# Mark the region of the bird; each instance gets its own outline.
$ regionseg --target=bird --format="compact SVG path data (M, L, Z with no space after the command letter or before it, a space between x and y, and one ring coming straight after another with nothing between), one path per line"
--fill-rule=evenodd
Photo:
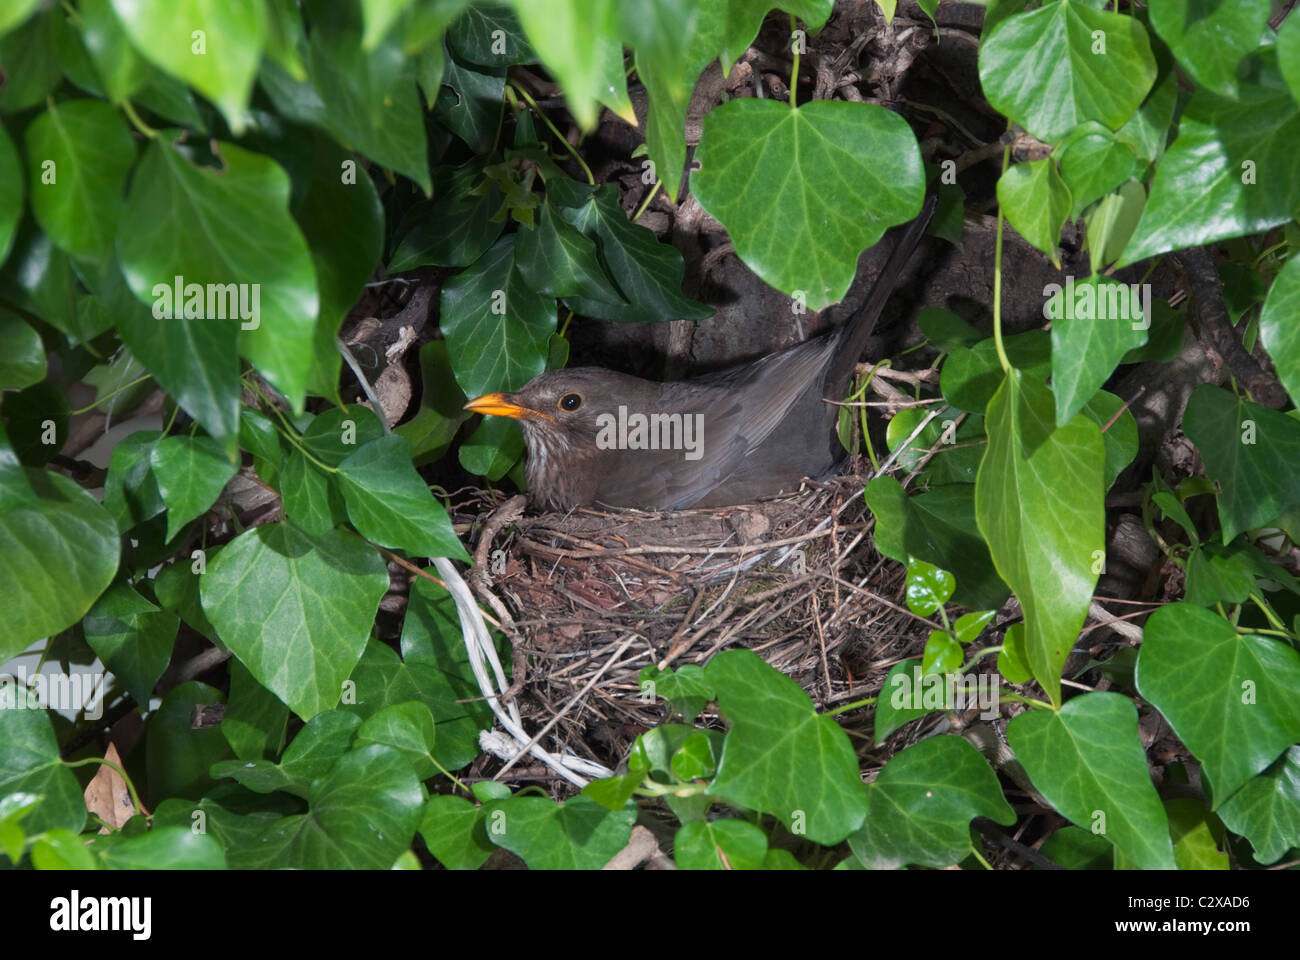
M657 382L598 367L577 367L542 373L513 393L491 393L471 399L464 408L475 413L511 418L521 426L526 448L525 474L530 508L563 512L587 505L655 511L730 506L797 489L804 478L823 479L839 470L846 456L835 435L838 408L824 399L840 400L846 395L853 372L889 296L934 214L935 199L932 195L896 243L860 312L828 333L737 366L686 380Z

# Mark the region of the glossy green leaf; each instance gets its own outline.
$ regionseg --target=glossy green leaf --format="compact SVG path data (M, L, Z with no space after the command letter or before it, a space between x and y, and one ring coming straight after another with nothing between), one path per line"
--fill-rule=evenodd
M1115 693L1091 693L1073 698L1058 711L1030 710L1011 720L1006 737L1035 787L1061 814L1076 824L1105 836L1132 863L1140 869L1175 869L1167 819L1149 775L1146 757L1139 735L1137 711L1129 699Z
M97 866L93 854L86 848L82 839L74 833L65 829L59 828L45 832L35 840L31 853L32 865L38 870L94 870Z
M913 558L909 560L905 582L905 596L908 607L915 613L924 617L934 614L952 596L955 580L949 572L924 561Z
M40 15L32 18L16 30L0 38L0 75L5 76L5 84L0 89L0 114L16 113L40 103L58 84L60 77L60 59L58 55L58 44L61 31L66 29L61 22L64 16L62 10L47 10Z
M46 357L44 347L38 333L18 315L0 307L0 390L22 389L42 381L46 375Z
M642 669L638 677L643 693L668 700L671 709L679 713L685 722L693 722L703 708L716 695L706 679L704 669L696 664L686 664L674 670L659 671L655 665L651 664Z
M382 559L359 539L343 531L331 531L317 538L283 522L259 526L230 541L210 566L201 586L203 607L225 643L263 685L274 692L301 717L308 719L340 702L342 686L364 651L378 604L390 582Z
M1090 268L1094 274L1118 260L1137 226L1145 206L1147 197L1144 187L1135 180L1128 180L1122 184L1117 191L1104 197L1085 219L1089 252Z
M1059 156L1061 178L1068 189L1072 202L1070 216L1077 217L1085 208L1140 172L1138 161L1131 148L1119 140L1104 126L1090 121L1079 128Z
M114 519L120 532L125 533L133 527L163 512L165 507L152 472L151 455L161 436L161 432L140 430L127 435L113 448L104 488L103 505Z
M434 795L426 803L419 831L431 853L448 870L475 870L486 861L495 848L488 838L482 811L461 797L446 795Z
M869 812L864 826L848 839L855 856L872 869L896 869L910 863L937 868L948 866L964 858L971 848L970 820L979 815L1007 826L1015 822L1015 814L1003 797L996 775L977 750L958 736L938 736L916 743L893 757L868 787Z
M399 752L411 765L418 779L426 780L438 772L433 756L436 734L435 723L428 705L418 701L410 701L385 707L365 719L357 731L355 745L357 749L373 743L385 745Z
M556 315L553 300L530 290L515 266L515 237L507 234L471 266L443 284L440 319L457 382L469 397L494 391L518 389L545 369L547 337L555 330Z
M19 793L39 797L39 802L24 815L21 821L23 829L30 835L57 828L79 832L85 823L86 807L81 787L70 769L63 765L49 716L45 710L8 708L15 694L13 689L0 688L0 697L5 698L6 709L0 709L0 799Z
M459 447L457 453L460 464L469 473L482 477L494 484L507 474L520 460L524 453L524 442L519 425L510 419L497 417L485 417Z
M424 266L465 267L475 262L489 249L501 234L505 222L490 219L501 204L500 192L494 186L482 194L458 194L454 186L431 201L421 201L412 205L397 229L402 237L389 264L389 270L396 273Z
M1124 266L1155 254L1267 230L1293 218L1293 197L1300 193L1300 176L1293 144L1300 142L1300 109L1278 70L1274 53L1263 49L1246 60L1252 81L1241 85L1239 99L1227 99L1203 88L1192 96L1180 118L1177 137L1159 163L1146 208L1119 265Z
M362 535L379 544L420 557L449 557L469 562L470 558L454 532L444 507L432 494L411 463L410 446L404 437L392 434L366 444L341 462L337 474L350 519Z
M198 834L182 826L165 826L156 828L139 836L124 838L108 847L100 854L103 864L110 869L155 870L220 870L226 867L225 854L219 842L210 835ZM92 846L92 852L99 852Z
M980 84L992 106L1044 142L1055 142L1080 123L1094 120L1115 131L1135 112L1152 86L1157 70L1146 30L1136 18L1093 8L1084 3L1068 0L1007 18L982 39L979 58Z
M558 804L546 797L517 796L487 804L484 810L490 842L516 853L532 870L579 869L598 869L626 845L637 814L634 806L616 811L607 809L588 797L580 795Z
M40 4L40 0L13 0L5 6L0 14L0 34L7 32L22 23Z
M1003 650L999 652L997 663L998 670L1010 683L1028 683L1033 677L1029 664L1025 641L1025 630L1023 622L1008 627L1003 640Z
M1229 870L1229 858L1227 853L1219 849L1214 833L1218 825L1217 817L1211 824L1209 812L1201 800L1190 797L1175 797L1164 800L1164 804L1169 821L1175 861L1179 870Z
M1232 796L1219 806L1217 813L1229 830L1245 836L1254 847L1256 860L1268 865L1281 858L1300 839L1300 746L1292 746L1262 774L1248 781Z
M901 660L892 667L886 677L877 700L874 718L873 739L876 744L882 743L892 733L911 721L945 707L941 700L930 706L925 705L924 693L941 689L938 685L926 686L923 681L923 669L916 659Z
M259 760L264 757L278 755L284 743L290 711L273 693L256 681L242 663L233 659L229 662L230 682L229 702L221 724L222 733L237 757L243 760Z
M1196 83L1226 97L1236 97L1238 93L1237 68L1241 60L1259 44L1267 26L1270 10L1269 0L1155 0L1149 5L1151 27L1168 45L1182 67Z
M35 641L54 634L78 621L112 580L119 563L119 534L111 516L91 495L68 478L46 471L9 465L0 467L0 578L15 588L6 591L6 630L0 640L0 663L14 656Z
M1183 602L1158 609L1147 622L1135 677L1139 693L1158 708L1179 737L1201 762L1213 786L1216 808L1300 738L1300 716L1293 708L1293 692L1300 683L1300 653L1274 638L1238 633L1233 626L1209 611Z
M209 772L214 764L231 757L231 751L218 725L195 728L194 715L197 708L224 703L224 695L215 688L196 681L187 681L169 691L158 708L150 715L145 743L145 766L150 794L157 797L196 799L204 795L215 783Z
M146 706L151 702L154 688L170 660L179 625L177 614L159 608L125 582L120 582L104 593L84 617L83 625L86 641L108 668L121 680L138 704Z
M215 440L209 437L181 435L162 438L150 452L150 464L161 496L168 509L167 540L171 539L186 524L209 510L237 470L238 465L227 458Z
M229 761L213 764L211 776L233 778L249 790L259 793L283 791L305 798L309 796L312 783L328 774L337 762L351 747L362 721L355 714L339 710L331 710L316 715L297 733L278 763L260 759Z
M265 4L256 0L225 0L219 4L205 0L112 0L113 8L138 52L158 67L185 82L218 105L236 136L245 126L245 112L260 59L266 31Z
M1204 383L1195 389L1188 401L1183 420L1184 431L1200 452L1209 477L1219 484L1218 511L1224 543L1231 542L1240 531L1271 523L1291 506L1300 503L1300 476L1292 467L1300 461L1300 421L1234 396L1231 392Z
M1104 449L1098 427L1086 417L1077 417L1064 427L1054 427L1054 401L1044 383L1014 369L990 401L986 418L989 442L976 484L976 518L1000 576L1013 588L1025 612L1027 656L1035 677L1054 703L1060 703L1060 673L1085 619L1099 570L1095 565L1105 548L1103 465Z
M947 358L941 371L940 387L945 399L960 410L982 414L1004 378L998 358L994 339L990 337L979 342L973 347L955 349ZM1012 366L1045 381L1051 374L1051 337L1046 331L1034 330L1002 339L1004 347Z
M490 152L501 124L505 83L505 70L487 68L475 69L462 63L449 55L445 61L440 93L434 106L434 114L440 122L462 140L478 155Z
M625 302L606 303L581 296L567 297L564 302L576 312L585 316L630 323L705 319L713 315L713 309L683 296L681 292L684 264L680 253L669 244L660 243L651 230L630 222L619 204L617 188L607 183L575 206L564 205L560 211L563 218L596 243L601 262ZM557 193L554 182L550 187L552 198Z
M1274 280L1259 320L1259 338L1272 359L1279 379L1291 397L1300 397L1300 257L1292 256Z
M81 19L80 30L81 40L101 82L106 97L114 103L122 103L157 76L153 68L136 53L109 0L82 0L76 6Z
M1030 244L1044 253L1060 268L1058 246L1063 225L1070 214L1073 203L1070 191L1058 173L1055 159L1050 157L1038 161L1016 164L1004 172L997 183L997 195L999 204L1010 225Z
M820 309L843 298L855 275L859 253L878 242L887 228L918 215L925 190L919 151L910 128L897 114L873 105L834 101L815 101L794 110L776 101L741 98L726 103L706 114L697 157L701 167L692 177L692 190L703 207L726 227L739 257L766 282L791 296L802 290L809 308ZM877 158L890 157L887 167Z
M0 124L0 264L3 264L9 252L23 208L23 178L17 152L11 139L4 127Z
M718 653L705 668L706 679L714 688L720 710L731 724L724 744L722 761L710 792L715 796L742 807L773 814L795 832L823 845L837 843L862 824L866 804L851 743L833 718L818 714L807 694L797 684L745 649Z
M1104 390L1099 390L1082 406L1081 413L1095 422L1102 431L1102 438L1105 451L1103 485L1108 491L1120 474L1136 457L1140 444L1136 420L1119 397Z
M1058 427L1068 423L1089 401L1109 378L1126 353L1146 343L1149 320L1145 317L1138 290L1109 278L1094 276L1076 282L1069 276L1066 286L1054 293L1046 308L1052 323L1052 390L1056 402L1055 421Z
M679 868L689 870L728 870L761 869L768 850L768 838L758 827L742 820L724 818L710 821L695 821L684 825L676 833L673 843L673 857Z
M619 303L623 299L601 268L595 244L554 212L551 204L542 204L536 226L532 229L521 229L518 234L516 253L517 268L527 284L535 291L554 297L581 296L609 303Z

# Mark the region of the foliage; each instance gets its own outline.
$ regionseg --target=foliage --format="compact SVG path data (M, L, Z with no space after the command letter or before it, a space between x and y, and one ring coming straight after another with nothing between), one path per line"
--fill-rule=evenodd
M1111 270L1188 247L1228 241L1243 340L1262 343L1290 395L1299 391L1300 18L1269 29L1266 0L1188 3L990 2L978 60L988 103L1049 152L1004 168L996 187L1001 216L1054 262L1066 221L1083 219L1092 273L1044 305L1052 330L1004 336L996 302L992 338L940 310L922 317L921 329L942 355L937 416L900 412L886 437L913 489L884 474L866 488L880 552L907 566L907 605L934 627L921 660L895 665L875 706L876 741L941 709L980 658L996 654L1000 698L1029 704L1005 730L1014 768L950 734L900 749L867 785L855 745L832 713L748 650L641 678L677 718L640 735L622 771L565 801L458 778L493 718L478 696L451 596L426 580L412 587L399 654L372 636L392 557L469 559L443 504L415 468L447 455L464 421L463 397L517 388L567 357L562 314L626 323L706 319L712 310L682 295L682 255L631 219L509 69L540 63L583 131L596 128L602 107L631 121L630 72L647 90L645 180L675 200L686 164L685 116L697 77L716 58L729 69L760 33L765 3L410 0L70 0L62 5L19 0L0 9L0 561L9 589L0 663L43 641L42 660L74 675L98 658L113 675L105 702L147 715L145 744L120 768L87 746L97 718L43 710L49 690L0 685L0 857L33 867L391 867L418 842L445 868L477 868L502 849L534 868L597 868L624 847L641 810L662 803L672 817L677 864L706 869L969 867L984 861L971 821L1015 822L998 775L1016 775L1073 825L1047 840L1062 862L1160 868L1227 863L1213 838L1241 864L1272 864L1300 845L1300 583L1275 559L1300 541L1300 416L1259 404L1243 385L1197 387L1183 423L1206 473L1173 486L1157 473L1142 490L1143 519L1187 591L1148 619L1141 647L1096 666L1118 680L1104 693L1061 683L1106 563L1106 493L1139 451L1135 419L1104 386L1122 364L1172 360L1184 318L1166 302L1134 316ZM817 310L844 297L861 252L920 210L928 175L914 131L898 114L872 103L735 98L706 114L689 188L751 270L773 287ZM437 268L440 337L419 352L426 387L420 412L393 434L368 408L342 404L337 331L381 262L391 272ZM97 500L64 461L77 382L99 389L89 408L106 413L157 385L166 393L162 430L135 431L116 445ZM1184 745L1206 802L1160 797L1139 738L1139 710L1157 709ZM214 521L213 507L241 465L281 498L280 518L245 530ZM228 692L191 680L153 694L184 638L206 638L232 654ZM493 481L516 469L523 445L498 425L484 425L457 448L461 465ZM136 814L101 833L81 790L100 765L130 785ZM787 0L773 21L794 26L792 53L833 14L832 0ZM1024 620L994 619L1013 592ZM225 708L217 727L192 722L215 704ZM726 730L695 723L712 702Z

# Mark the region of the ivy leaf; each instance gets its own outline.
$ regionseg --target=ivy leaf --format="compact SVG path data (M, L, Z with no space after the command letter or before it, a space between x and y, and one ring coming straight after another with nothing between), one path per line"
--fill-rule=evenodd
M0 709L0 798L22 793L39 798L37 805L25 814L21 827L31 835L54 829L66 829L79 833L86 822L86 806L81 787L70 769L62 761L49 713L41 709ZM6 660L12 654L2 653Z
M502 830L488 832L491 842L516 854L533 870L572 869L599 869L626 845L636 818L636 808L632 806L616 811L607 809L585 795L578 795L558 805L547 797L517 796L484 805L484 814L491 821L495 816Z
M1052 389L1056 402L1055 421L1058 427L1066 424L1082 409L1108 379L1128 351L1146 343L1149 320L1144 317L1137 290L1115 280L1094 275L1078 282L1068 277L1066 287L1056 292L1048 302L1047 310L1052 322Z
M40 0L15 0L0 11L0 36L23 22L40 4Z
M62 22L63 12L51 9L29 20L15 31L0 38L0 71L5 77L6 82L0 90L0 113L16 113L36 105L47 97L60 80L59 38L65 28Z
M426 802L419 831L431 853L448 870L475 870L487 860L495 848L488 837L481 810L464 798L450 795L433 795Z
M1008 741L1036 789L1068 820L1103 834L1127 860L1140 869L1175 869L1167 819L1149 775L1146 757L1139 735L1137 711L1130 699L1114 693L1091 693L1073 698L1058 711L1031 710L1013 719L1007 728Z
M71 479L50 472L13 465L0 466L0 578L22 588L8 591L6 629L0 640L0 663L14 657L36 640L53 635L79 621L112 580L118 568L120 543L116 524L105 509Z
M1118 187L1126 181L1140 174L1139 163L1131 147L1120 141L1101 124L1091 121L1076 129L1059 157L1061 178L1072 200L1071 218L1079 217L1086 207Z
M495 68L502 68L534 59L533 51L512 8L503 4L475 3L468 6L447 30L447 40L452 49L465 60L477 65Z
M908 562L905 584L906 590L905 595L908 608L920 616L927 617L935 613L952 595L955 583L951 573L927 562L912 557Z
M956 349L948 356L941 371L940 386L944 398L957 409L981 415L1004 379L994 339L990 337L979 342L973 347ZM1025 333L1002 338L1004 347L1012 366L1043 381L1051 374L1051 341L1047 331L1033 330Z
M211 437L171 436L160 439L150 452L150 464L161 496L168 509L167 539L171 540L187 523L204 514L214 503L239 467L227 459L219 445Z
M1218 807L1217 813L1228 829L1249 839L1255 850L1255 857L1261 864L1270 864L1278 860L1293 846L1300 833L1300 746L1292 746L1262 774L1250 780Z
M1101 428L1105 454L1103 484L1108 491L1122 471L1133 461L1139 451L1139 438L1136 420L1119 397L1104 390L1098 390L1082 407L1081 412Z
M1204 88L1193 94L1179 120L1178 135L1159 163L1144 213L1119 263L1121 267L1159 253L1265 231L1292 219L1292 197L1300 192L1300 181L1293 144L1300 141L1300 109L1278 70L1274 51L1261 49L1246 60L1253 81L1242 85L1238 99L1224 98Z
M1209 611L1185 602L1159 608L1147 622L1137 664L1136 682L1139 693L1158 708L1178 736L1203 764L1214 788L1215 809L1300 738L1300 717L1293 708L1293 692L1300 683L1300 654L1286 644L1269 637L1238 633L1231 624Z
M1081 123L1094 119L1115 131L1137 110L1154 82L1158 71L1146 31L1137 18L1092 8L1083 3L1065 1L1009 17L984 36L979 53L980 84L991 105L1039 139L1052 144Z
M102 84L105 96L115 104L123 103L157 75L154 69L135 52L121 23L112 9L110 0L83 0L77 8L81 21L80 38Z
M1054 427L1054 400L1044 384L1014 368L989 402L986 419L989 441L976 483L975 500L977 523L988 545L997 571L1018 596L1025 614L1027 656L1035 677L1055 704L1060 704L1060 674L1085 618L1099 571L1093 568L1096 557L1104 555L1105 541L1103 468L1104 450L1099 429L1089 418L1077 416L1064 427Z
M737 870L762 869L768 850L768 837L756 826L742 820L724 818L710 821L706 820L693 821L682 826L676 833L673 843L674 859L680 869L691 870Z
M601 264L621 294L621 302L608 303L579 296L568 297L564 302L578 314L595 318L631 323L706 319L713 315L713 309L689 299L680 293L685 266L681 254L671 245L660 243L651 230L630 222L619 205L617 188L607 184L598 188L575 206L563 205L560 211L564 219L597 244ZM554 199L557 185L552 183L549 190Z
M914 706L917 700L913 694L920 692L922 696L920 703L924 703L923 695L928 686L923 682L924 670L922 664L915 659L908 659L895 664L888 673L877 700L873 726L873 743L882 744L888 736L908 723L943 707L942 702L932 707Z
M180 619L173 613L161 609L124 582L119 582L103 594L86 614L83 623L86 641L113 674L120 678L138 704L147 706L151 702L154 688L170 661Z
M504 222L490 219L501 204L500 193L494 183L489 191L476 195L457 193L454 186L432 201L420 201L412 205L397 231L402 237L389 264L390 272L397 273L423 266L465 267L477 261L492 245L502 233Z
M457 453L460 464L469 473L483 477L492 483L499 481L520 459L524 452L524 441L519 426L509 419L496 417L485 417L459 447Z
M533 229L521 229L517 235L516 264L525 281L533 290L551 297L579 296L614 304L622 303L623 299L602 270L595 243L554 212L552 204L544 203L541 208L537 224Z
M348 752L362 722L357 715L339 710L331 710L316 715L298 732L278 763L259 759L223 761L212 765L211 775L216 778L231 778L258 794L281 790L307 799L313 782L329 774L338 759Z
M1238 95L1237 67L1241 60L1257 46L1266 29L1270 10L1269 0L1203 0L1195 4L1180 2L1158 2L1150 5L1150 25L1168 45L1180 64L1197 83L1225 97L1233 98Z
M1273 360L1279 378L1291 397L1300 397L1300 324L1296 319L1300 312L1300 257L1292 256L1277 275L1269 292L1259 319L1259 338Z
M231 660L229 664L230 680L229 702L221 723L222 733L237 757L244 761L259 760L266 756L278 756L283 746L287 729L289 710L274 694L255 680L239 660ZM301 737L300 732L295 741Z
M47 368L46 354L39 334L19 316L0 307L0 390L19 390L38 383L45 379Z
M365 537L379 544L420 557L449 557L470 563L470 558L453 531L449 517L411 464L409 441L399 435L391 434L365 444L338 466L338 477L350 520Z
M51 105L31 122L26 132L29 181L32 185L32 210L39 224L56 244L72 256L100 261L111 254L122 205L122 192L128 171L135 160L135 148L124 121L113 107L100 101L73 100Z
M23 209L23 179L18 155L10 138L4 127L0 124L0 264L3 264L9 252Z
M219 107L236 136L244 132L245 112L261 56L266 30L266 5L256 0L231 0L217 5L204 0L112 0L114 11L139 54L156 66L193 87Z
M93 841L89 848L109 870L221 870L227 867L224 850L216 838L210 835L194 833L192 829L180 826L166 826L152 829L146 833L129 837L107 836Z
M1208 476L1220 486L1217 502L1223 541L1229 544L1239 532L1271 523L1290 507L1300 502L1300 477L1292 467L1300 461L1300 424L1293 418L1234 396L1227 391L1205 383L1193 390L1184 412L1183 429L1201 454Z
M878 242L887 228L918 215L924 195L924 178L918 146L909 126L900 116L875 105L819 100L794 109L775 101L741 98L727 102L706 114L697 155L701 167L692 177L692 190L702 206L726 227L739 257L765 281L791 296L804 290L809 308L821 309L842 299L854 278L860 253ZM880 157L891 158L887 167L879 162Z
M419 700L386 706L364 720L358 729L355 744L358 749L372 743L385 745L395 750L407 759L419 780L426 780L438 772L433 756L436 734L435 723L429 707Z
M997 185L998 202L1010 224L1033 246L1047 255L1059 270L1060 265L1058 247L1062 228L1071 211L1072 200L1070 191L1057 172L1055 159L1049 157L1042 160L1017 164L1002 174Z
M476 262L444 284L441 295L441 325L458 384L469 397L493 391L518 389L545 369L548 337L555 329L554 301L529 289L515 266L516 240L513 234L502 237Z
M354 535L336 529L316 538L284 521L251 529L228 543L210 565L201 585L202 607L223 640L259 682L278 695L299 716L307 719L339 702L344 684L365 648L378 604L388 587L389 578L383 560Z
M505 70L477 70L462 64L454 57L446 56L441 84L444 89L438 95L433 109L437 119L471 148L477 154L486 154L490 152L502 119L505 83Z
M860 826L867 810L856 759L846 734L831 717L818 714L807 694L792 680L770 667L748 649L719 653L705 668L706 679L714 688L721 711L731 724L724 743L722 760L709 793L744 808L773 814L790 828L816 842L834 845Z
M995 774L977 750L959 736L938 736L919 742L896 754L867 788L869 808L865 825L848 839L854 854L871 869L896 869L909 863L942 869L964 858L971 850L970 821L978 815L1008 826L1017 818L1003 796Z

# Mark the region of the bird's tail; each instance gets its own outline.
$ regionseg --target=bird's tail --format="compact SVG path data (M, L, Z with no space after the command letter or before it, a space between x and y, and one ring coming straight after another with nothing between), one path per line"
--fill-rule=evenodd
M907 225L891 252L862 307L855 316L846 323L840 334L840 342L835 349L836 355L825 382L829 389L839 389L840 385L846 385L871 335L887 301L894 291L904 267L914 252L933 217L937 203L937 196L932 194L926 198L920 215Z

